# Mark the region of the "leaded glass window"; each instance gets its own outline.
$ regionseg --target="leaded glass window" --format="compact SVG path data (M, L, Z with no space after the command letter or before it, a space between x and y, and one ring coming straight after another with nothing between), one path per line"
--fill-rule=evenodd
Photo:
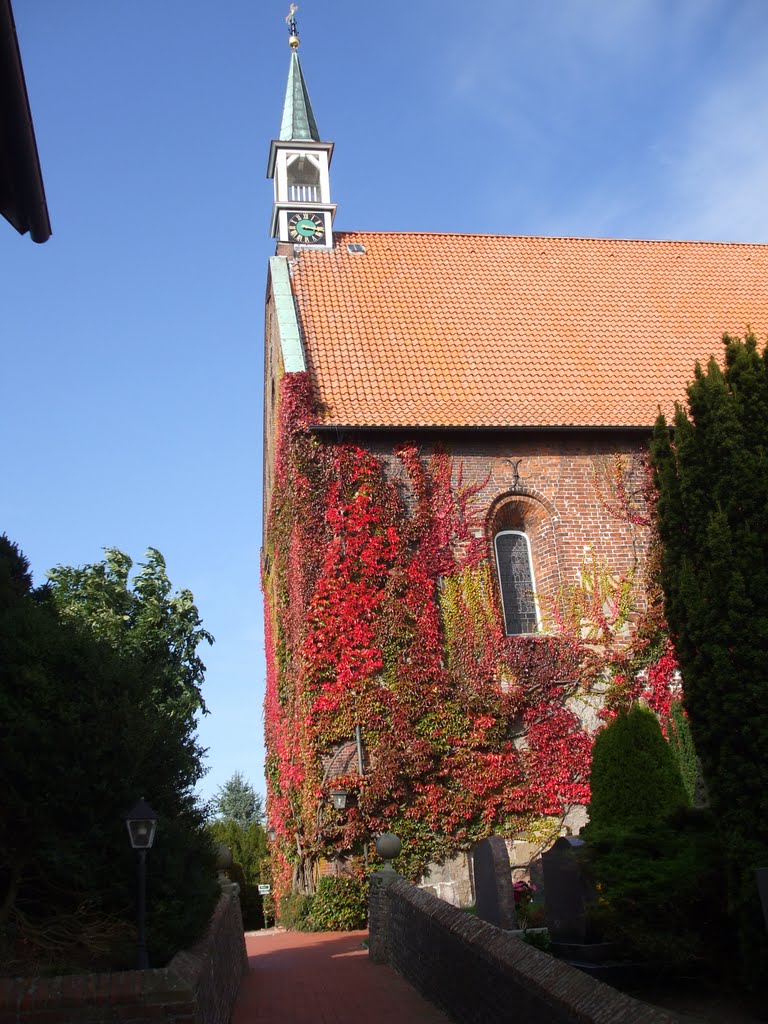
M506 635L514 635L532 633L538 631L538 619L534 591L534 583L529 542L527 536L519 531L503 531L495 535L496 560L503 608Z

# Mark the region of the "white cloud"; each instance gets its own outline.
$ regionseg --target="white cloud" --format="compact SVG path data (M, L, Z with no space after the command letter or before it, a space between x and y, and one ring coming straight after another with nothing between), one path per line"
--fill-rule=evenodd
M705 95L692 111L688 129L675 146L668 146L666 154L671 180L670 201L670 222L679 236L731 240L768 241L768 108L764 99L768 93L768 60L764 60L762 66L739 68Z
M768 58L760 65L729 69L727 77L703 83L701 93L680 114L676 127L667 125L668 133L655 139L649 136L646 161L634 171L622 165L604 169L591 186L561 197L541 225L542 233L728 241L768 242L768 109L764 98L768 93Z
M459 99L475 99L491 113L496 105L528 87L548 83L576 89L575 100L581 87L589 91L597 82L608 81L616 74L625 74L667 49L684 52L689 43L723 5L723 0L679 0L673 7L668 0L552 0L524 6L513 0L499 0L492 5L490 19L476 20L461 37L461 43L447 56L446 67L450 96Z
M581 0L544 0L524 8L510 0L501 0L494 6L495 45L489 49L486 23L472 25L446 59L451 87L446 101L495 146L477 172L478 193L491 203L499 178L507 178L509 202L503 231L524 228L535 233L727 240L768 241L768 57L764 52L768 15L766 0Z

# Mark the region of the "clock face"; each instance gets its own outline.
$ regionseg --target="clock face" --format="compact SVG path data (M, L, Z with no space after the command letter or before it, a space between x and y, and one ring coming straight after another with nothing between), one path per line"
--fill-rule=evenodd
M324 242L325 230L324 218L321 214L310 212L295 212L288 215L288 233L291 240L300 244L317 244Z

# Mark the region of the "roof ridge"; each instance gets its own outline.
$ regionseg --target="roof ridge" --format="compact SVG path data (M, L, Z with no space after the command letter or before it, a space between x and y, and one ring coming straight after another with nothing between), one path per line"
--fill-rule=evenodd
M494 238L514 240L587 242L608 243L639 243L651 245L695 245L699 246L768 248L768 242L724 241L701 239L659 239L628 237L544 235L428 231L376 231L350 230L334 230L334 237L338 239L345 236L436 237L478 239L490 239Z

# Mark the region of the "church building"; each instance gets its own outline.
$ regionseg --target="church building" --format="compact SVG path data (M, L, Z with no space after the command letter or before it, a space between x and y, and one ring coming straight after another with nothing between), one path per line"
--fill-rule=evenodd
M275 831L276 891L312 891L321 872L364 869L376 833L394 830L404 842L399 870L456 903L471 901L461 859L473 843L492 833L507 837L521 867L559 834L575 833L584 822L592 734L620 701L644 698L662 716L679 693L679 678L653 586L652 488L645 452L658 410L671 414L699 362L720 354L723 334L768 336L768 245L338 230L331 169L333 146L319 132L299 58L296 28L291 22L289 73L279 137L271 143L267 175L275 181L272 229L277 252L269 261L266 306L264 413L264 537L262 559L268 672L265 717L269 825Z

